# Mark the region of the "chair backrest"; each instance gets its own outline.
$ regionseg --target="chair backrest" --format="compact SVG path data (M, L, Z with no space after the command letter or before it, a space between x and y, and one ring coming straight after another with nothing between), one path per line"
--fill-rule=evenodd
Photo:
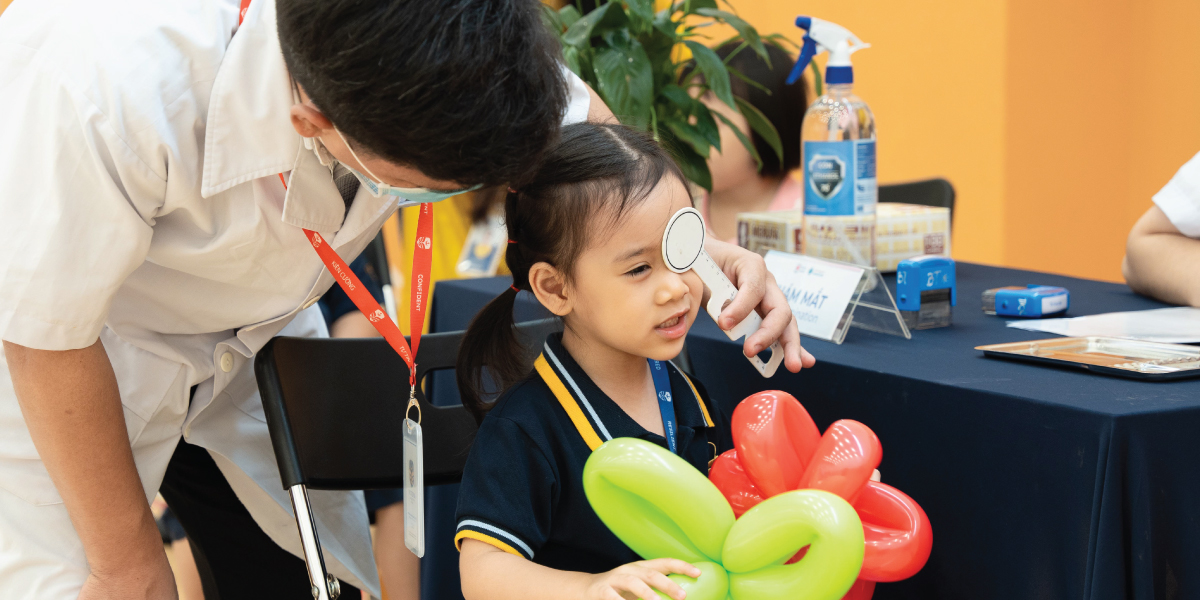
M913 204L927 206L944 207L950 210L951 221L953 219L955 200L955 191L950 181L940 178L893 184L880 185L878 189L878 202L887 202Z
M255 358L255 372L284 488L303 483L312 489L363 489L403 487L402 428L409 392L407 365L383 339L340 339L279 337L270 341ZM421 409L426 486L459 481L478 425L464 406L436 407L428 401L420 384L416 396ZM464 331L422 335L418 358L418 381L424 382L431 371L454 368ZM561 329L560 321L548 319L518 324L518 336L533 357L548 334Z

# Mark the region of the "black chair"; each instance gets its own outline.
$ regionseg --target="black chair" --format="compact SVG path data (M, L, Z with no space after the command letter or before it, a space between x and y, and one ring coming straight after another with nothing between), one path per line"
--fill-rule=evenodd
M954 208L956 195L953 185L947 180L940 178L884 185L880 185L878 189L878 201L948 208L953 223Z
M326 572L306 489L347 490L403 487L404 477L401 429L409 394L407 365L383 339L337 339L277 337L269 342L255 358L255 371L283 486L289 490L315 600L335 600L340 592L338 581ZM426 399L426 377L432 370L453 369L464 332L424 334L420 342L417 370L419 383L416 397L420 407L424 446L425 485L440 485L459 481L477 428L475 420L462 406L436 407ZM547 335L562 328L558 320L550 319L518 324L518 332L531 364Z

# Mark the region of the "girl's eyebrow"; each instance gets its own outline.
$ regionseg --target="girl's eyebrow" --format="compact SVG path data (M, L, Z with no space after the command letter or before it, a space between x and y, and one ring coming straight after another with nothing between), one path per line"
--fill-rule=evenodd
M639 248L628 251L614 260L614 262L624 262L639 256L650 253L652 249L651 245L645 247Z

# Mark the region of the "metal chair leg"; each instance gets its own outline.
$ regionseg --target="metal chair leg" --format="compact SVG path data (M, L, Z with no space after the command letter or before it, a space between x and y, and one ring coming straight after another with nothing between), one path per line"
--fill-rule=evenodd
M328 574L325 567L316 528L307 494L306 487L302 484L298 484L288 489L300 535L307 569L311 586L313 600L337 600L340 595L340 583L336 578Z

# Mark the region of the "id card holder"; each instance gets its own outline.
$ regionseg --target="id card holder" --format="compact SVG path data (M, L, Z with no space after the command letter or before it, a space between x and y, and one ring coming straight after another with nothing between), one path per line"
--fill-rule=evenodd
M458 274L465 277L490 277L496 275L507 241L507 231L502 212L491 210L485 221L472 224L456 267Z
M425 546L424 523L424 506L423 441L420 419L420 409L414 398L410 399L409 408L416 406L418 410L418 419L414 421L406 416L402 425L404 476L403 493L404 521L404 539L406 547L418 557L423 557Z

